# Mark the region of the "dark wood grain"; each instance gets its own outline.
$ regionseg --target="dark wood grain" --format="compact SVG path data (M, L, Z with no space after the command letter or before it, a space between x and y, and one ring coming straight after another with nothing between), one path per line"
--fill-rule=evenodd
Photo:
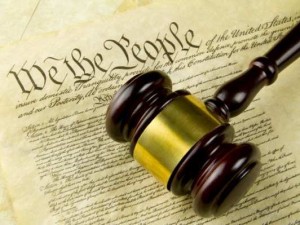
M213 98L205 102L207 109L222 122L212 130L200 137L179 161L168 180L166 187L176 195L192 194L194 211L202 216L218 216L225 212L234 204L239 201L255 181L261 167L259 150L252 143L232 143L234 135L234 130L228 122L231 116L235 116L244 111L256 95L264 86L272 84L276 80L278 73L299 57L300 43L300 27L298 23L294 29L290 32L266 54L253 60L250 65L249 69L239 76L225 84L217 91ZM112 139L122 142L127 141L131 142L131 153L132 155L137 141L149 124L164 108L178 97L191 94L187 91L183 90L172 92L172 84L170 79L165 73L158 71L151 71L147 73L138 75L129 80L115 95L108 108L106 118L106 129Z
M168 182L167 188L177 195L193 194L195 211L202 216L218 215L226 210L235 203L243 196L239 187L246 177L248 187L251 187L249 180L253 182L258 174L260 154L256 148L250 144L236 145L238 144L231 144L234 134L233 128L229 124L225 123L215 129L198 140L196 144L190 149L174 170ZM145 74L136 76L130 80L117 92L110 105L107 112L106 123L108 133L115 141L131 141L131 155L139 137L147 126L163 108L179 96L188 95L189 92L182 90L172 92L172 87L171 82L167 75L158 71L152 71ZM213 188L208 184L208 189L204 188L201 184L204 180L210 180L212 185L219 185ZM242 176L242 171L246 171L248 167L247 176ZM249 166L250 162L256 164L253 168ZM216 171L220 172L222 176L216 176ZM243 149L250 149L250 151L243 151ZM237 167L234 160L239 163ZM222 179L225 174L227 179ZM257 172L250 172L254 169ZM207 169L212 167L213 165L214 169ZM246 190L243 185L243 190Z
M237 116L247 108L257 94L264 86L272 84L277 78L279 72L280 72L299 57L300 53L300 23L299 23L272 48L263 56L255 59L250 63L249 69L239 76L222 85L216 92L213 98L206 101L207 106L211 112L221 117L226 121L231 117Z

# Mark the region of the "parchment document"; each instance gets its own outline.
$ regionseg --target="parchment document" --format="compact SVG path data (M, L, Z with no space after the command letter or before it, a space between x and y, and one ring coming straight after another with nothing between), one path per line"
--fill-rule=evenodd
M6 1L0 1L0 47L10 42L14 42L20 40L27 39L31 36L41 35L41 33L57 31L68 26L73 26L78 23L86 23L86 21L90 21L96 19L103 19L101 17L112 15L119 12L123 12L131 9L149 4L153 1L158 1L156 0L91 0L86 4L81 1L66 0L62 1L58 0L47 1L37 0L23 0L21 5L19 0L8 0Z
M152 5L112 17L104 21L97 21L77 29L62 31L42 39L36 38L2 49L0 53L0 110L0 125L1 129L0 144L1 175L6 185L5 202L0 209L10 211L16 225L54 225L149 224L246 225L250 224L273 225L295 225L300 223L300 160L299 156L300 124L298 117L300 111L298 90L300 65L299 60L282 72L274 85L265 88L242 115L231 120L236 132L235 142L250 141L258 145L261 151L263 167L258 180L243 199L226 214L218 218L202 218L196 215L191 208L191 200L189 196L175 197L132 159L128 151L129 144L121 144L111 141L106 133L104 124L106 108L116 90L134 75L151 70L163 70L169 74L174 84L174 90L187 89L203 100L208 99L221 84L245 70L252 59L263 54L300 20L299 0L277 1L201 1L192 0L169 4Z

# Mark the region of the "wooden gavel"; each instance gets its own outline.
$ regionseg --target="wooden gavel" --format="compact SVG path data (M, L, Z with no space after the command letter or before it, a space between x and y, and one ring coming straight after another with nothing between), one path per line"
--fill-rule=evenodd
M239 114L244 111L261 88L274 82L278 73L299 57L300 49L300 22L264 56L255 59L250 65L249 69L239 76L220 87L212 99L202 102L185 90L180 90L173 92L170 78L164 72L154 71L138 75L129 80L114 96L107 110L106 125L107 131L111 138L119 142L130 141L131 145L130 152L135 159L176 195L182 195L190 193L193 199L193 207L196 213L202 216L218 216L225 212L242 198L254 182L258 175L261 167L259 150L251 143L236 144L232 142L234 135L234 130L228 122L230 118Z

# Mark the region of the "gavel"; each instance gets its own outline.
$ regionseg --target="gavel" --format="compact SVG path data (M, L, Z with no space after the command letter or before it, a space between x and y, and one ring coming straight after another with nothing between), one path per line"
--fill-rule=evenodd
M130 142L130 153L140 164L152 174L170 191L176 195L191 194L193 201L194 212L204 217L219 216L226 212L243 197L258 177L261 166L260 159L260 151L253 143L233 143L234 129L229 123L230 118L238 115L245 110L262 87L272 84L276 80L278 73L299 57L300 49L300 22L295 27L291 30L274 46L264 56L254 59L247 70L239 76L222 85L216 92L212 98L202 102L185 90L172 91L172 83L169 77L162 71L152 71L134 76L117 91L109 105L106 115L106 129L111 138L119 142Z

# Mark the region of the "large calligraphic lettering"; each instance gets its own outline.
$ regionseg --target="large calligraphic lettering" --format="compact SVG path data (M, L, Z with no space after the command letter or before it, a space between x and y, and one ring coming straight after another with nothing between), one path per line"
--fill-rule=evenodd
M100 76L105 77L106 74L110 74L117 70L126 71L134 69L141 63L153 62L162 55L166 62L173 63L177 52L187 52L192 48L198 50L201 44L201 40L195 41L195 35L194 31L190 29L181 35L179 26L175 21L169 24L168 30L164 35L158 34L154 40L147 40L142 43L138 43L129 39L124 33L119 40L109 39L103 42L104 49L96 52L91 56L86 56L82 50L76 47L71 50L70 54L64 57L60 58L50 56L46 58L41 62L30 63L26 61L19 69L15 64L8 73L10 78L12 74L22 93L29 94L33 91L42 91L50 81L53 85L58 85L58 90L63 84L66 78L72 78L76 89L78 90L86 83L92 80L96 76ZM118 54L118 61L112 61L108 62L104 60L108 54Z

